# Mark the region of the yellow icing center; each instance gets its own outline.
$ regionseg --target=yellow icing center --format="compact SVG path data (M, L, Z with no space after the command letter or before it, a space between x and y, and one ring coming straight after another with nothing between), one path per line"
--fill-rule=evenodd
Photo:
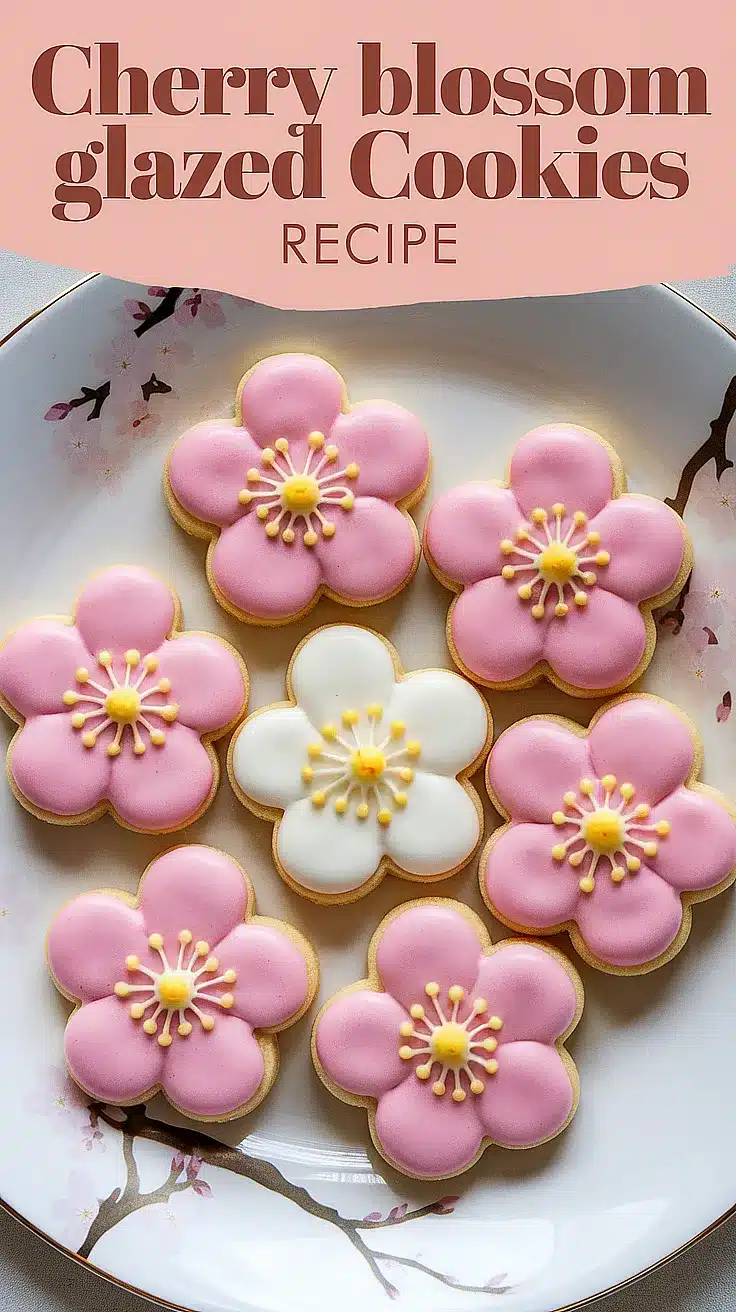
M540 554L537 562L540 574L546 582L554 584L568 584L577 566L577 557L575 552L559 543L554 542Z
M316 478L302 475L297 475L285 479L281 491L281 497L282 505L291 512L313 512L320 501L320 488Z
M621 816L608 808L604 807L595 811L584 819L582 829L586 841L593 849L601 854L610 855L618 850L625 835L625 829Z
M353 773L357 779L363 782L375 782L382 778L386 765L386 759L382 751L376 747L368 745L360 747L352 754L350 762Z
M138 717L141 707L141 699L139 693L133 688L116 688L108 694L105 700L104 708L110 718L117 723L124 725L132 724Z
M189 972L168 971L160 975L157 982L157 990L160 1001L167 1007L184 1007L191 999L193 981Z
M460 1024L448 1022L433 1032L431 1040L431 1045L433 1052L437 1059L452 1068L462 1068L466 1063L469 1045L467 1030Z

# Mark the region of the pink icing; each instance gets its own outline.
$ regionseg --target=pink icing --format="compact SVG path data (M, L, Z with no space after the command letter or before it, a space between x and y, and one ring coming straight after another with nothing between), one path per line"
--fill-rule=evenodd
M138 905L132 908L120 893L94 892L80 896L60 910L50 928L47 945L48 964L57 987L80 1004L66 1025L65 1052L70 1074L94 1098L117 1104L145 1098L159 1085L174 1105L194 1117L231 1118L258 1093L265 1076L264 1056L254 1029L286 1026L303 1010L314 990L304 940L278 923L252 918L252 891L242 871L229 856L205 846L176 848L153 862L142 879ZM142 1019L131 1018L130 1005L152 995L134 991L122 998L114 993L116 983L149 984L150 976L125 964L131 954L152 972L162 973L162 956L148 944L150 934L161 934L167 961L173 968L181 956L185 966L200 939L217 958L217 966L203 976L210 999L195 999L202 1016L214 1020L213 1029L205 1030L192 1010L185 1013L193 1028L185 1038L178 1033L176 1012L170 1026L171 1044L162 1047L157 1038L166 1031L159 1017L157 1035L144 1032ZM177 938L181 930L188 930L192 941L184 949ZM229 969L236 973L233 984L218 977ZM229 1008L217 1002L229 992L234 1000Z
M15 717L24 722L11 747L8 770L23 801L53 817L84 818L105 801L120 821L139 830L161 831L181 827L195 817L207 803L215 783L213 764L201 736L217 736L244 712L246 696L242 666L229 645L211 635L195 633L174 634L176 601L169 587L143 567L117 565L95 576L80 593L71 623L55 619L33 620L9 636L0 650L0 691ZM142 720L136 726L145 751L135 754L133 726L123 726L117 756L107 754L119 727L115 721L97 735L93 746L85 747L82 734L101 726L106 716L101 713L77 730L71 716L98 710L114 679L123 685L127 674L130 684L139 686L142 713L152 729L164 733L164 742L157 745ZM137 650L140 661L128 670L124 653ZM173 707L171 721L146 707ZM99 663L100 652L110 653L109 668ZM64 693L76 694L76 703L65 706ZM144 658L151 657L156 667L147 673ZM76 674L86 669L90 680L81 683ZM162 679L167 691L157 691Z
M377 932L376 967L384 990L352 989L339 994L324 1009L315 1026L316 1053L325 1076L345 1093L375 1100L375 1135L381 1151L392 1164L414 1176L434 1178L457 1174L469 1166L488 1142L526 1148L552 1137L566 1125L576 1100L569 1067L560 1056L560 1039L570 1031L578 1014L578 993L571 969L560 955L527 942L507 941L488 950L480 921L457 903L427 899L387 918ZM503 1025L497 1030L483 1029L479 1037L495 1034L497 1071L489 1075L475 1062L472 1071L483 1076L483 1092L472 1093L467 1075L458 1074L464 1100L452 1100L453 1074L446 1076L447 1091L440 1097L432 1089L441 1065L435 1061L430 1079L419 1079L415 1072L427 1056L407 1060L398 1055L402 1044L420 1047L422 1041L402 1037L400 1027L409 1021L409 1007L420 1002L436 1023L437 1017L424 986L435 981L439 988L438 1000L449 1018L448 989L460 984L465 994L456 1011L459 1024L473 1015L473 1003L481 997L488 1006L468 1026L474 1029L487 1016L499 1017Z
M528 678L543 662L563 684L588 693L624 685L638 673L647 648L647 630L640 607L645 601L660 596L673 585L682 567L686 541L683 523L669 507L652 498L625 494L616 497L609 449L595 435L569 425L548 425L521 437L511 461L508 488L491 483L465 484L443 495L432 505L425 531L425 546L434 568L460 593L451 611L451 638L460 664L481 681L495 687ZM546 529L528 521L537 507L547 512L552 538L558 531L551 508L560 503L559 537L579 549L580 569L596 581L565 584L564 601L552 583L540 619L532 616L532 605L541 602L543 579L533 584L531 597L523 601L517 590L535 576L531 558L547 543ZM520 527L526 528L539 545L516 538ZM572 519L576 511L586 518L578 528ZM518 571L508 579L502 576L504 566ZM576 605L574 591L585 593L585 601ZM560 600L568 611L558 615L554 605ZM588 533L599 539L594 546L585 545ZM595 563L597 553L604 552L605 563Z
M364 402L342 413L343 387L339 375L324 361L309 355L278 355L260 362L246 379L240 396L242 428L213 423L201 425L184 434L172 450L168 471L169 485L178 504L193 518L212 527L215 544L210 557L211 578L216 592L247 620L286 620L313 604L322 588L351 603L376 602L406 584L418 561L416 534L412 521L399 506L423 484L429 468L429 446L418 418L391 402ZM275 521L283 478L306 470L325 480L325 496L309 521L317 537L311 546L304 543L306 520L283 512L276 537L266 535L266 522L257 519L256 508L275 501L268 518ZM264 466L262 456L281 439L288 442L288 452L275 452L275 464ZM319 450L309 450L308 435L317 432L325 439ZM247 482L248 469L259 471L272 481ZM320 515L335 527L332 536L322 534ZM255 494L249 504L241 504L239 494L250 489ZM293 522L293 540L283 540L282 533ZM330 446L338 448L333 459L324 456ZM357 465L357 475L340 473ZM341 506L344 493L352 504Z
M644 695L629 697L604 709L585 737L559 723L535 716L504 731L491 753L487 767L487 786L511 822L491 842L481 873L481 887L493 912L510 925L536 932L550 932L574 924L594 965L623 968L647 965L670 949L683 924L682 894L704 891L722 885L736 865L736 824L726 807L712 794L692 787L694 747L689 727L670 704ZM611 806L630 816L637 805L651 809L630 831L635 843L626 842L613 859L599 854L593 888L586 891L579 883L590 875L595 853L590 851L578 867L554 858L552 848L573 838L576 825L552 823L555 812L577 820L581 813L565 806L564 795L571 791L587 811L593 805L580 794L580 780L592 780L598 807L604 802L606 789L600 781L611 775L616 782L609 790ZM623 857L628 854L642 861L639 870L629 871ZM620 790L628 783L636 790L626 803ZM647 855L641 846L653 841L657 852ZM571 844L569 854L582 850L583 840ZM611 879L614 865L620 870L620 883ZM656 825L664 823L667 833L658 835Z

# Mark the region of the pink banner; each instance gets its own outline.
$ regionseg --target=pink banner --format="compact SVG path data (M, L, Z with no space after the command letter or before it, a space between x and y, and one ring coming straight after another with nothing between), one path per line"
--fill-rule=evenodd
M51 261L137 281L215 287L282 307L321 308L574 292L724 273L733 254L735 172L730 161L736 94L729 62L734 17L727 0L703 0L696 6L666 0L620 0L615 8L578 0L517 5L459 0L451 7L436 0L372 0L369 6L276 0L270 5L130 0L125 11L101 11L98 0L37 1L33 6L6 6L0 24L4 39L1 242L12 249Z

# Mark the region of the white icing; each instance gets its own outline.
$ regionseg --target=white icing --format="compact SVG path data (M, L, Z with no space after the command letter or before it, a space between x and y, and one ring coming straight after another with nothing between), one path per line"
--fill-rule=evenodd
M488 730L486 702L466 680L446 670L425 670L398 682L390 650L378 636L355 626L334 626L317 631L303 646L292 666L291 685L298 707L269 709L250 718L237 736L233 751L233 774L244 794L256 803L285 810L278 827L277 856L289 877L312 891L338 894L358 888L372 877L385 854L406 873L436 875L456 869L472 854L480 836L480 822L474 803L456 777L482 753Z

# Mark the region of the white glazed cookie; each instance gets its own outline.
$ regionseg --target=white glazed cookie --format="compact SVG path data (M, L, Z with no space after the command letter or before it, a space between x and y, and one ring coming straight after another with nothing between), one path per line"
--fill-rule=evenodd
M485 700L467 680L445 669L427 669L405 675L395 649L382 636L356 625L333 625L315 631L297 647L287 673L288 702L265 708L249 717L231 743L228 764L233 789L244 805L261 817L275 821L272 852L279 871L290 887L318 903L354 901L374 888L388 871L411 880L428 881L446 877L466 865L482 837L482 806L467 778L483 759L491 740L492 724Z

